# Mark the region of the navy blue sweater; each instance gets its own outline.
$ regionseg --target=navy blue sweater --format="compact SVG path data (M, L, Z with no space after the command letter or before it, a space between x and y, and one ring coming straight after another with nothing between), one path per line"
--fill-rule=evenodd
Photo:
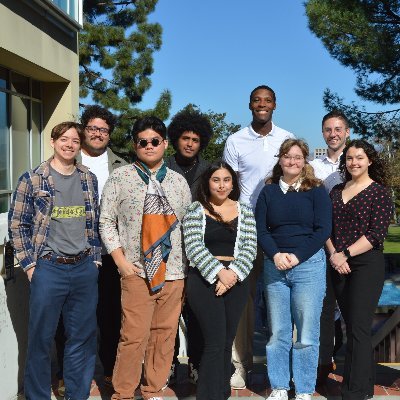
M256 219L258 242L267 256L271 259L277 252L286 252L295 254L301 264L323 247L331 232L332 220L332 210L331 201L323 185L304 192L289 192L284 194L278 184L267 184L261 192L258 198L255 214Z

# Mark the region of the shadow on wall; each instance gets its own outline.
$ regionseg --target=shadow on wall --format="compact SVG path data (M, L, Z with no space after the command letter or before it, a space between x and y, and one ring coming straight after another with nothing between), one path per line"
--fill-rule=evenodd
M7 282L0 276L0 393L2 393L2 399L14 399L17 393L21 392L23 388L23 379L27 346L28 336L29 298L29 283L25 273L20 267L15 268L15 279Z

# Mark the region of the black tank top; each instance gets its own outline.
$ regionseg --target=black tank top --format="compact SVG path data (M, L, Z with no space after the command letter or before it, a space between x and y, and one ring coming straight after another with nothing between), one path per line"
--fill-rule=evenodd
M237 229L238 217L232 220L232 223L230 227L218 221L206 214L206 223L204 239L205 246L210 252L214 256L225 256L232 257L234 254L234 250L237 233Z

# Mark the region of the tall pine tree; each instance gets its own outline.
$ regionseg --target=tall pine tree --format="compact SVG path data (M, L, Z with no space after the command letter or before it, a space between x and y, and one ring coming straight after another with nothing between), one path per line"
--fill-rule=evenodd
M310 0L305 3L305 7L310 29L322 42L332 57L336 59L342 64L351 68L355 71L357 77L355 92L361 99L374 102L383 105L394 105L389 111L375 112L367 112L364 107L359 107L355 103L347 104L335 93L328 89L324 93L324 104L327 109L341 108L350 118L354 132L366 138L389 139L393 142L398 142L400 133L400 109L398 105L400 101L400 0Z
M153 109L147 110L140 110L137 106L142 100L144 93L152 86L150 77L153 72L153 53L161 48L162 40L162 27L157 23L148 23L148 15L153 12L158 0L85 0L83 4L84 22L83 29L79 36L80 44L80 98L85 99L90 95L93 101L115 112L120 118L120 122L112 137L112 146L123 153L130 149L129 138L127 134L134 119L147 114L155 115L164 120L168 118L171 105L171 93L167 90L162 92Z

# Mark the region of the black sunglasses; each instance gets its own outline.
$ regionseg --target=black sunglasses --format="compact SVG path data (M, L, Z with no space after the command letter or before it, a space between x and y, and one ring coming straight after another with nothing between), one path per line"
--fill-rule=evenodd
M152 146L155 147L159 146L163 140L161 140L157 138L152 138L151 140L141 139L137 140L136 142L140 147L144 148L149 144L147 143L151 143Z

